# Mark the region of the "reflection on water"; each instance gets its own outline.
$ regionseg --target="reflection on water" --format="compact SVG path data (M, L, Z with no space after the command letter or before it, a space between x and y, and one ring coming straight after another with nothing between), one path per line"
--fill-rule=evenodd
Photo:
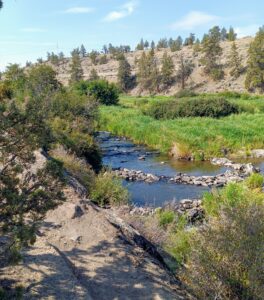
M129 169L140 170L146 173L151 173L156 175L173 176L179 173L184 173L195 176L214 175L225 172L227 168L213 165L209 162L180 161L160 154L154 151L152 151L141 145L137 145L125 139L114 137L109 134L110 133L99 133L97 138L103 153L103 164L112 168L125 168ZM133 202L138 205L142 205L160 206L165 202L173 200L190 199L200 197L204 192L209 190L209 188L191 185L175 184L161 181L156 183L150 184L143 182L134 182L130 183L124 182L124 184L129 190ZM251 160L253 159L244 162L252 162L264 172L264 160Z
M128 182L130 183L125 182L125 185L128 189L130 193L133 203L140 206L147 206L160 207L166 202L174 200L190 199L199 198L203 195L204 192L209 191L209 188L199 186L167 183L163 182L159 182L150 184L143 182Z

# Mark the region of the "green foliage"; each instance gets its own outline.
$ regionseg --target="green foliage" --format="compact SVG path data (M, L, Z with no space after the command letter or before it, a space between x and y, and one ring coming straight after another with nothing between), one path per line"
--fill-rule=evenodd
M93 65L96 65L97 63L97 58L99 54L98 52L93 50L94 51L91 51L90 55L89 53L89 58L90 58Z
M100 78L96 70L93 68L90 73L89 78L90 81L99 80Z
M26 82L26 76L23 69L17 64L10 64L6 67L5 76L5 80L8 84L9 86L12 90L14 94L16 94L20 91L24 91Z
M165 227L173 222L175 218L175 213L173 211L169 210L162 210L158 212L159 225Z
M263 299L263 272L262 267L264 263L264 225L263 221L264 215L264 196L262 192L254 191L250 190L242 184L230 184L220 192L212 194L210 198L211 208L208 208L208 202L205 206L208 219L207 225L197 231L190 241L191 250L186 263L187 268L183 269L181 278L192 290L195 295L200 299L234 299L238 300L243 299Z
M176 268L178 268L183 265L186 261L191 250L190 242L192 238L192 236L195 232L195 229L187 229L187 219L184 215L182 216L175 216L174 224L175 225L170 228L168 237L166 241L163 246L168 253L173 257L176 262Z
M232 44L231 52L228 58L228 64L231 69L230 71L230 75L235 78L238 78L241 74L243 70L241 62L242 60L238 53L236 44L234 41Z
M157 65L157 59L156 61L154 50L151 50L147 55L144 51L142 54L139 60L138 61L138 65L137 80L141 88L141 89L145 89L149 91L152 95L159 91L160 77L159 71Z
M201 62L204 66L204 69L205 73L212 77L213 80L217 80L222 79L224 75L221 64L219 62L220 57L222 54L222 49L220 45L221 37L220 27L216 26L211 29L210 30L208 35L206 35L203 41L202 47L202 51L204 54L203 59L202 57Z
M164 52L164 54L162 58L162 62L161 72L160 77L161 75L161 81L165 88L167 88L171 86L174 80L174 75L173 77L174 69L174 64L172 59L171 56L168 56L167 52Z
M0 101L7 99L11 99L13 95L13 90L9 82L5 81L1 82L0 83Z
M128 192L122 185L122 181L111 173L107 172L103 173L100 173L97 177L91 191L90 196L94 202L103 207L106 206L110 205L111 206L125 204L129 202L129 196Z
M28 73L27 84L27 88L30 94L34 97L39 99L48 96L50 96L56 92L61 88L61 86L56 77L56 73L53 69L52 67L45 65L38 65L31 68Z
M194 67L194 64L189 60L184 59L183 55L181 53L179 60L179 67L176 74L176 81L179 81L181 84L181 89L184 90L185 90L185 85L186 81L190 76L193 71Z
M84 81L79 84L81 85L76 85L75 88L82 94L84 93L92 97L98 101L100 103L106 105L114 105L118 104L119 98L119 91L116 85L105 80L96 80L94 81L84 82Z
M133 88L134 83L134 79L131 75L131 67L130 65L125 57L123 57L123 58L119 60L118 75L118 84L121 90L122 91L126 92L132 88Z
M262 188L264 183L264 179L263 175L256 173L253 174L249 177L246 179L246 184L249 188L254 189L260 189Z
M206 117L217 118L227 116L233 114L238 113L238 107L234 104L232 104L223 98L202 98L200 99L179 100L159 102L152 104L145 113L157 119L169 119L189 117Z
M51 160L46 162L45 166L40 166L35 170L31 168L35 161L34 151L46 144L50 139L50 132L46 125L44 112L39 109L38 101L29 100L21 112L13 101L1 102L0 117L1 126L0 131L0 149L1 147L0 160L1 167L0 174L0 200L1 221L2 229L9 235L11 242L8 255L12 256L24 246L34 243L38 220L39 222L48 210L53 208L63 200L63 195L61 191L63 186L63 179L62 166L59 162Z
M203 152L206 159L213 157L222 157L221 149L228 148L235 154L242 149L260 149L264 147L264 143L263 100L260 98L245 100L243 98L230 100L239 106L243 105L249 113L234 114L230 116L218 119L212 118L195 118L191 117L187 118L178 118L173 120L155 119L142 113L142 109L151 105L155 102L166 102L171 98L165 97L146 97L142 98L127 96L123 96L119 99L122 106L100 108L100 129L110 131L114 134L130 137L136 142L145 144L164 153L168 153L172 148L175 142L182 147L188 149L188 153ZM135 99L139 104L141 100L148 99L147 104L141 104L140 107L135 106ZM220 97L216 95L207 95L208 98ZM199 100L203 96L198 96Z
M180 91L175 94L175 98L185 98L194 97L198 95L193 91L189 89L181 89Z
M83 70L81 65L81 61L79 52L73 51L72 54L71 62L70 67L70 84L72 84L78 82L83 79Z
M235 41L237 37L237 35L234 30L232 26L231 28L230 26L229 31L227 34L227 39L230 41Z
M259 29L259 30L250 46L248 53L249 58L248 59L248 64L245 83L245 87L250 91L258 91L263 93L264 89L264 50L263 52L264 44L264 29L263 27Z

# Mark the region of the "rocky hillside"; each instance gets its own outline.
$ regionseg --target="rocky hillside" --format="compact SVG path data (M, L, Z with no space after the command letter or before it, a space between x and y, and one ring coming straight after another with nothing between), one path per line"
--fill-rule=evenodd
M175 66L176 71L179 63L179 57L182 53L184 57L186 59L192 60L195 66L194 70L188 81L188 87L194 89L198 92L214 92L228 90L243 92L245 91L244 84L245 78L245 74L243 74L237 79L233 79L229 74L229 69L227 65L228 57L230 53L232 42L224 41L221 45L223 49L222 59L222 63L224 66L225 75L224 79L216 82L204 75L203 68L199 61L202 56L202 52L195 53L191 46L185 46L181 51L175 52L171 52L168 48L166 51L172 56ZM90 58L82 58L82 65L84 73L84 78L88 79L92 69L95 69L100 77L107 79L109 81L116 82L119 62L108 55L107 64L97 65L93 65ZM242 59L243 66L246 66L247 60L247 53L252 37L246 37L236 41L239 53ZM59 79L63 84L67 85L69 78L69 73L70 59L65 59L56 69ZM126 54L126 56L132 68L132 73L135 74L137 70L135 62L141 55L142 51L136 51ZM175 94L180 88L179 83L175 83L170 89L164 92L169 95ZM155 54L158 60L160 66L161 59L165 50L156 50ZM140 93L139 88L137 87L131 91L131 94L136 95Z

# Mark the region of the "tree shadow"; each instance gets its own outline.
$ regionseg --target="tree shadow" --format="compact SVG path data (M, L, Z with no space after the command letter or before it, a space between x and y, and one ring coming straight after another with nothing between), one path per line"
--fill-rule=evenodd
M160 270L159 263L146 253L142 251L134 253L135 247L129 244L124 240L120 238L116 238L112 243L105 240L87 249L82 249L75 247L70 250L64 251L60 249L58 245L48 245L53 249L53 253L35 254L30 253L25 254L24 267L31 273L30 277L36 278L26 287L25 294L25 299L98 299L102 300L131 299L187 299L176 283L164 270Z

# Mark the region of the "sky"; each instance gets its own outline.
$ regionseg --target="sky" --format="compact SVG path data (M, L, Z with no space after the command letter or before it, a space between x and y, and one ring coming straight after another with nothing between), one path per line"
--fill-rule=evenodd
M73 0L3 0L4 6L0 13L0 70L3 70L8 63L19 63L23 65L27 61L34 61L40 57L46 58L46 52L64 52L67 56L72 49L84 44L87 50L101 50L103 45L110 43L114 45L127 44L135 47L141 38L156 41L163 37L171 37L175 38L179 35L186 37L191 32L200 38L210 28L215 25L228 27L232 25L240 37L252 35L264 24L263 14L264 10L264 0L223 0L219 1L207 0Z

